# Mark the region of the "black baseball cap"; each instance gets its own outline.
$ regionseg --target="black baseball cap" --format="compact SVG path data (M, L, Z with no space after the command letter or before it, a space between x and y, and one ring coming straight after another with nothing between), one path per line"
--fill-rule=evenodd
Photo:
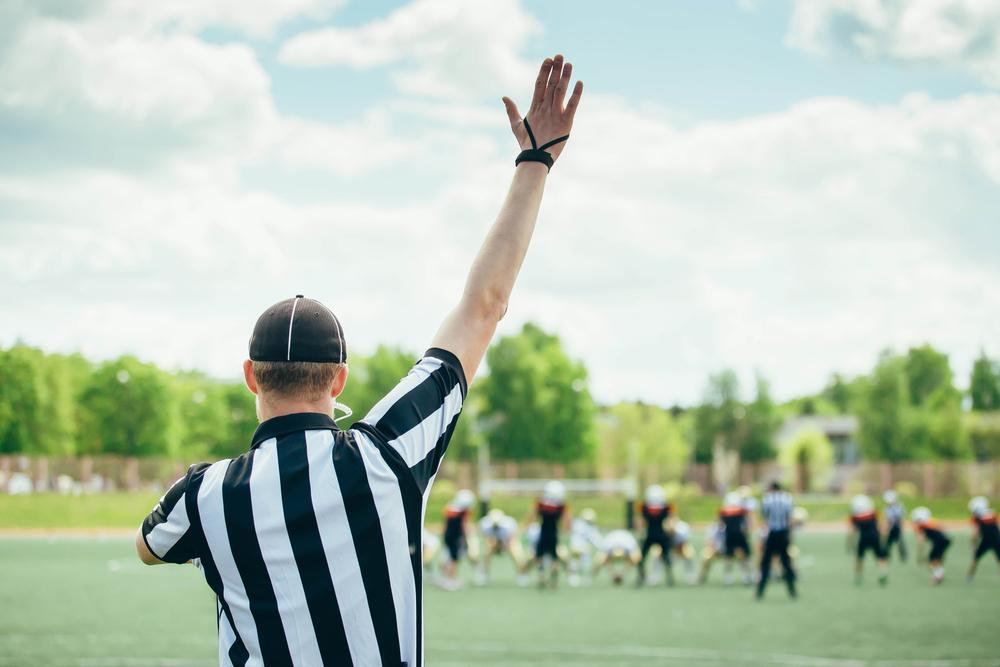
M249 344L249 358L254 361L284 361L342 363L347 360L346 344L341 324L331 310L316 300L297 295L272 305L257 320Z

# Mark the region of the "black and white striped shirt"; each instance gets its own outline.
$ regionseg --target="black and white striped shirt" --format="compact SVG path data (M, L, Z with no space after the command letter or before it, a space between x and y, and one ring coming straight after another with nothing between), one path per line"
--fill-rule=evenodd
M787 530L790 528L794 504L790 493L783 491L770 491L763 496L761 507L761 512L769 531Z
M304 413L276 417L259 425L248 452L233 459L195 465L168 491L144 522L141 531L151 552L163 561L182 563L199 558L206 580L218 597L219 661L225 667L346 665L417 666L422 664L421 530L428 492L459 417L467 388L460 361L448 351L433 348L360 423L342 432L326 414Z

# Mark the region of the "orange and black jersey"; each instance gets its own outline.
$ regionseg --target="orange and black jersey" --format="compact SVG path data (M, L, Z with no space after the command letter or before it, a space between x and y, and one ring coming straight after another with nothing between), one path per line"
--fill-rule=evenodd
M732 534L746 531L748 513L745 507L739 506L724 506L718 511L718 516L723 525L724 529L727 534Z
M665 533L664 523L672 516L674 509L672 504L656 504L642 503L640 509L642 515L646 524L648 534L661 534Z
M1000 529L998 526L997 516L995 512L991 510L979 516L973 515L972 522L978 529L981 539L988 540L1000 540Z
M922 523L914 524L916 529L924 534L927 539L934 544L947 543L951 541L943 531L939 523L932 519Z
M444 511L445 529L444 534L446 538L452 538L464 535L465 522L468 515L468 510L447 505Z
M536 512L539 518L541 532L544 534L556 534L558 531L558 525L566 510L566 505L562 503L556 503L544 500L541 500L536 503Z
M850 515L850 521L855 528L860 532L873 531L877 531L878 527L878 514L874 511Z

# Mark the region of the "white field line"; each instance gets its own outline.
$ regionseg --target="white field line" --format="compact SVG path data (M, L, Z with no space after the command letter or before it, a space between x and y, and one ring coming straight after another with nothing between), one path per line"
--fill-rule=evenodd
M580 644L574 645L542 645L518 650L502 644L458 644L444 647L434 647L432 651L515 655L522 654L529 658L536 658L540 655L573 656L584 658L606 657L611 658L665 659L696 661L700 663L783 665L793 667L1000 667L1000 658L919 659L915 660L895 659L877 659L829 658L791 654L677 648L631 645L605 646Z

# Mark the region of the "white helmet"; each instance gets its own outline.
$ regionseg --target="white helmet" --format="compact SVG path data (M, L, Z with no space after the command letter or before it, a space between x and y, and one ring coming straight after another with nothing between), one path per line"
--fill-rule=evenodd
M804 524L808 519L809 515L806 508L801 506L797 506L793 509L792 516L793 522L800 525Z
M921 506L914 509L911 513L911 518L914 523L923 523L929 520L932 515L931 511L926 507Z
M500 522L504 519L506 515L501 509L497 508L493 508L487 513L486 517L490 523L496 524Z
M883 492L883 501L887 504L893 504L897 502L898 498L896 491L890 489Z
M581 511L581 519L587 523L592 524L596 522L597 516L595 511L591 508L586 508Z
M560 503L565 499L566 493L566 488L564 484L556 479L551 481L547 482L543 488L542 497L545 500Z
M979 516L985 513L989 510L989 500L984 496L976 496L969 501L968 508L971 513L976 516Z
M863 494L858 494L851 499L850 505L852 514L856 515L869 513L873 511L874 505L870 497Z
M753 493L752 488L748 485L742 485L737 488L736 492L739 496L744 499L752 497Z
M462 509L469 509L475 502L475 495L471 490L463 489L457 492L453 500L454 505Z
M679 538L682 541L686 540L690 535L690 528L689 524L683 521L677 521L674 526L674 530L675 536Z
M645 494L645 500L647 504L654 505L665 505L667 498L666 493L662 486L654 484L647 487Z
M729 507L740 507L743 503L743 498L738 491L732 491L725 494L723 502L724 506Z

